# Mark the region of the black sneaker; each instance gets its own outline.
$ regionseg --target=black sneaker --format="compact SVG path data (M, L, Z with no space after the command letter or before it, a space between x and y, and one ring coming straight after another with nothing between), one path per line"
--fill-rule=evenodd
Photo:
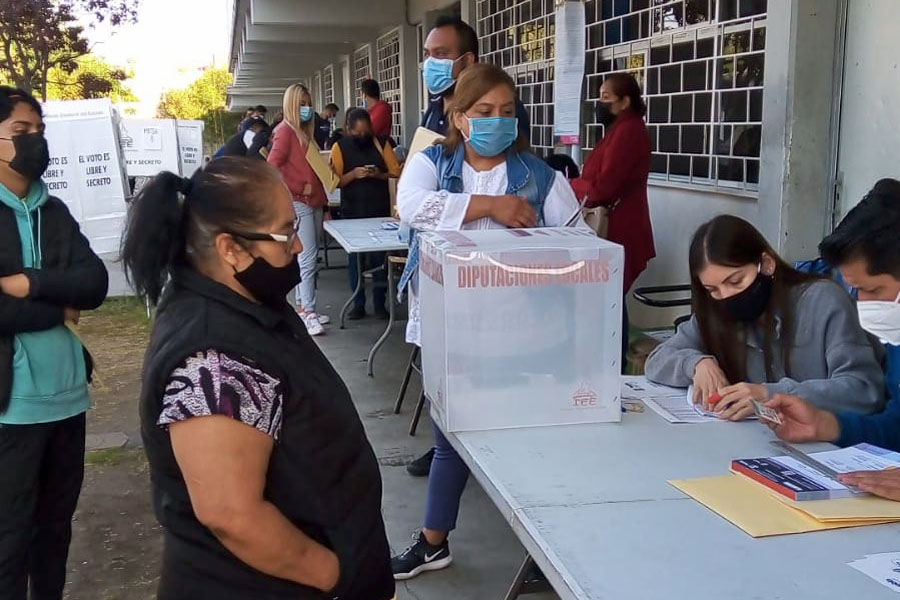
M347 318L350 320L360 320L366 317L365 307L355 307L347 313Z
M382 307L378 307L380 308L376 308L374 314L376 319L381 320L389 320L390 314L388 310Z
M439 546L430 545L421 531L413 535L414 543L399 555L391 559L394 579L399 581L411 579L424 572L440 570L448 567L452 562L452 557L449 548L449 544L447 539Z
M427 453L408 464L406 468L409 474L414 477L426 477L429 475L433 458L434 457L435 449L431 448Z

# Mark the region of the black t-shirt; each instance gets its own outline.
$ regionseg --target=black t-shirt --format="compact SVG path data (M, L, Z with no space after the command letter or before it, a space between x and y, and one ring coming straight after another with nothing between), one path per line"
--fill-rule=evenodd
M314 138L320 149L327 149L327 143L331 133L331 121L324 119L317 113L314 117L315 121Z

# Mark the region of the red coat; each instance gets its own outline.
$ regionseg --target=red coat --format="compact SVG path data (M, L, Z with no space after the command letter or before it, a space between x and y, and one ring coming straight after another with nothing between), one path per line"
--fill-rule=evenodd
M656 256L647 195L647 182L649 173L651 153L649 136L642 116L627 110L608 130L605 136L590 154L583 168L581 178L572 181L572 185L579 200L588 195L587 207L617 204L610 214L608 239L623 246L625 257L624 290L628 291L636 279L645 269L650 259Z
M272 147L266 160L275 166L281 173L283 179L295 201L304 203L313 208L324 207L328 202L323 185L306 159L307 146L302 144L296 133L287 122L284 121L275 128L272 137ZM308 182L312 190L310 196L303 196L303 190Z

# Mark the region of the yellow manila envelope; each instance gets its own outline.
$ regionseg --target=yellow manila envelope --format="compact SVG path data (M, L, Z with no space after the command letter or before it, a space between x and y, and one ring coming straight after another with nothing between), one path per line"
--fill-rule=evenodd
M721 476L683 480L673 480L668 483L737 526L753 537L763 537L894 522L900 518L870 519L848 519L821 521L783 502L763 487L742 476L729 474Z
M436 143L441 142L445 137L423 127L418 127L415 133L411 144L407 153L407 161L415 154L422 151Z
M323 185L328 193L332 193L338 186L340 179L334 172L331 166L323 157L317 145L314 140L310 140L307 149L306 155L307 161L311 168Z

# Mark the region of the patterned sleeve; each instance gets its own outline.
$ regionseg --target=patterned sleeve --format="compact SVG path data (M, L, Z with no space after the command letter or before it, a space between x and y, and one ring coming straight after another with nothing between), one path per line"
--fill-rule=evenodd
M184 363L174 370L168 379L158 424L163 427L194 417L217 415L227 416L259 430L278 440L281 432L283 389L281 381L260 369L247 359L236 358L211 349L186 358Z

